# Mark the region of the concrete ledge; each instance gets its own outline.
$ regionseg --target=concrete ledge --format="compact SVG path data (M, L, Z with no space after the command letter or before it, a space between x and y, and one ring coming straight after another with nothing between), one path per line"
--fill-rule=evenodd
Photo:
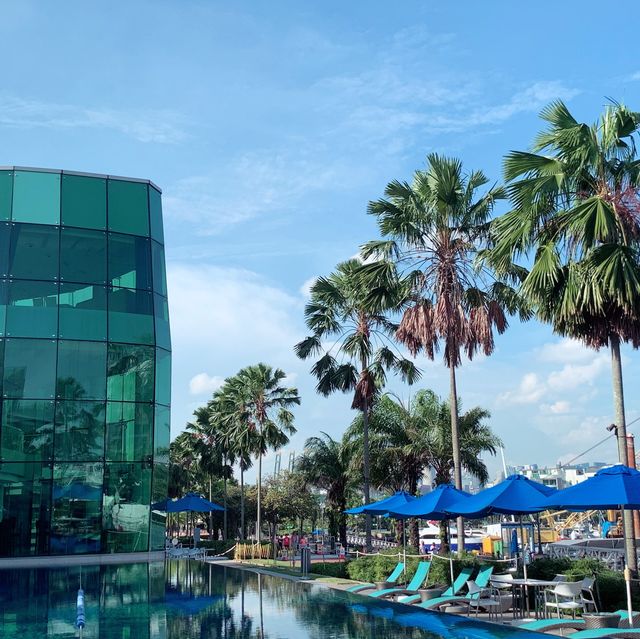
M152 552L120 553L106 554L80 555L50 556L4 558L0 558L0 569L10 569L56 567L82 565L99 565L164 561L165 557L164 551L154 551Z

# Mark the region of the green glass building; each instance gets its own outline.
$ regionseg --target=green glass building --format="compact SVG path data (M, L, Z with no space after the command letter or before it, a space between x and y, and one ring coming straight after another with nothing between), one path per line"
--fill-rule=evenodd
M144 551L164 548L164 514L151 510L150 504L167 497L171 353L160 190L149 181L63 171L2 167L0 177L0 556L53 555Z

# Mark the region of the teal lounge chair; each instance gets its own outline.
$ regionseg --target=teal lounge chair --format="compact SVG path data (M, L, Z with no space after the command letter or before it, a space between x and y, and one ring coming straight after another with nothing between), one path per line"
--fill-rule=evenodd
M640 638L640 628L598 628L600 629L584 630L566 635L572 639L596 639L609 637L613 638L629 638L631 639Z
M397 583L404 570L404 562L399 562L389 576L386 581L393 584ZM376 588L376 585L373 583L365 583L352 586L346 589L347 592L357 593L363 590Z
M578 631L584 630L585 623L583 619L578 618L576 619L549 618L547 619L541 619L533 621L528 621L517 626L520 628L540 632L548 632L563 629L574 629ZM609 633L628 629L628 610L617 610L614 614L620 615L620 628L609 628ZM634 612L633 615L634 626L640 623L640 613Z
M438 609L443 606L448 605L453 605L457 603L465 603L477 597L479 593L473 595L469 594L462 596L443 596L436 598L417 604L417 606L427 609ZM486 588L489 584L493 570L493 566L484 566L479 569L478 575L475 580L475 584L481 588Z
M444 591L441 596L450 596L457 595L462 589L468 580L470 579L473 572L473 567L464 567L458 575L451 586ZM401 597L397 601L404 603L410 604L421 600L420 595L409 595L411 596Z
M379 598L404 594L405 595L411 595L416 593L417 591L428 578L431 562L429 561L424 561L419 563L415 573L412 579L406 588L390 588L374 592L369 594L370 597Z

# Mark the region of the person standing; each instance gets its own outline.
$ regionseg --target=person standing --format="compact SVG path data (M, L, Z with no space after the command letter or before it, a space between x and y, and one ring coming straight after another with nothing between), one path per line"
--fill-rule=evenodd
M194 541L194 548L197 548L199 543L200 543L201 531L201 526L199 523L194 529L193 537Z

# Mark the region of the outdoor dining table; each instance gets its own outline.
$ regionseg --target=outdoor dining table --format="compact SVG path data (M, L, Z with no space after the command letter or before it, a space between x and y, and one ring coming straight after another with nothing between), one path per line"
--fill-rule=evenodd
M514 618L518 612L521 617L530 616L530 606L528 594L530 588L534 589L535 613L535 618L546 617L546 612L542 597L542 590L545 588L555 587L558 583L554 581L528 578L514 578L509 580L504 580L504 584L512 587L512 591L514 604ZM516 593L517 587L522 589L522 597L518 597ZM516 601L521 605L518 611L516 608ZM500 580L494 578L492 581L499 583Z

